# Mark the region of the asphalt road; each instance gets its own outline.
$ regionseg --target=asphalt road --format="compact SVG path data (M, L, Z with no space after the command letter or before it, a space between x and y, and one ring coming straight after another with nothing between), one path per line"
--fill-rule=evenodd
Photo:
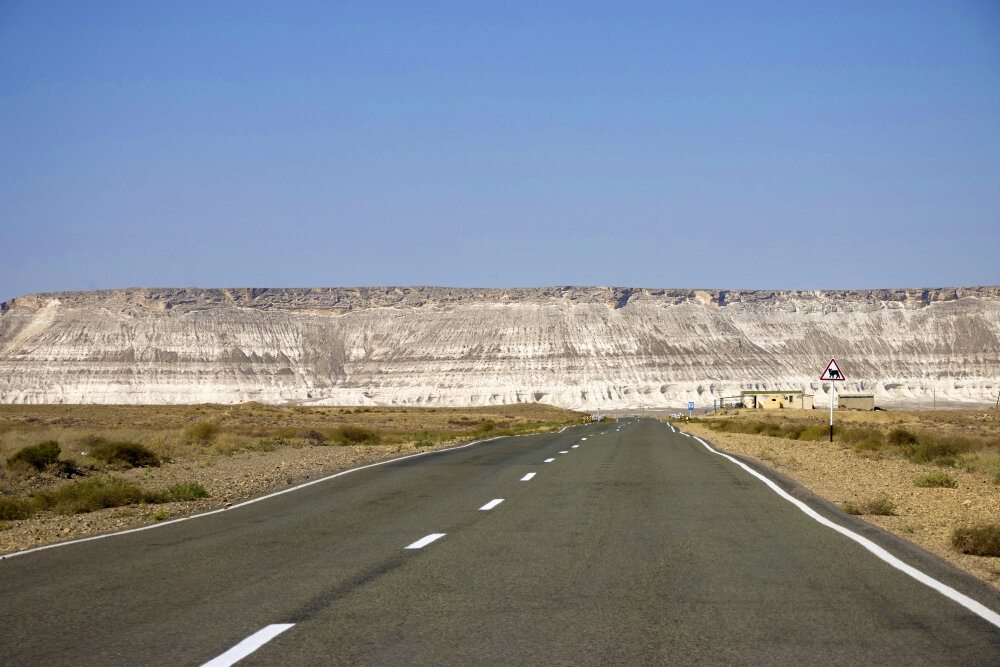
M0 662L4 665L201 665L254 636L263 644L239 665L390 664L779 664L1000 665L1000 628L875 557L854 542L815 521L737 465L652 420L615 425L578 426L556 435L507 438L367 469L244 507L150 530L0 560ZM997 611L1000 597L975 580L873 529L861 527L901 558ZM863 526L830 507L819 510L844 525Z

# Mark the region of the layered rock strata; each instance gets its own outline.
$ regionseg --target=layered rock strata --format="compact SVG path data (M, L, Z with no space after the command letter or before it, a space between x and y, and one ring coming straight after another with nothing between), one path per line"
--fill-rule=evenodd
M1000 388L1000 287L842 291L762 291L555 287L514 289L475 289L424 287L247 289L130 289L33 294L0 304L0 403L182 403L247 401L335 404L476 405L534 401L581 409L674 408L693 400L700 408L745 389L799 389L816 394L817 406L827 401L818 376L834 356L849 380L840 391L874 393L880 405L918 404L967 405L993 403Z

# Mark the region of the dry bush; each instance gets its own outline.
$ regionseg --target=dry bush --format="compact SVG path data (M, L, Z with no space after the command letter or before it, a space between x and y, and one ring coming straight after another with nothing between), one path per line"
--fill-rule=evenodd
M896 516L896 505L887 494L882 493L868 500L856 505L853 503L848 502L844 504L844 511L849 514L856 515L865 515Z
M1000 557L1000 523L984 523L974 526L960 527L955 529L952 536L952 543L955 548L963 553L980 556Z
M957 488L957 482L949 475L942 471L938 471L921 475L914 480L914 485L918 487L927 488Z
M104 441L94 445L90 450L89 455L110 465L126 468L143 467L158 467L161 462L158 456L146 446L135 442L123 441Z
M342 444L358 445L362 444L369 445L378 445L381 441L381 435L377 432L368 428L352 425L343 425L336 428L330 438Z
M58 463L61 449L57 441L49 440L32 446L24 447L7 459L7 466L14 466L22 464L38 471L44 470L48 467Z
M184 430L184 436L190 440L200 442L206 444L211 443L219 433L220 428L217 423L210 421L200 421L190 426Z

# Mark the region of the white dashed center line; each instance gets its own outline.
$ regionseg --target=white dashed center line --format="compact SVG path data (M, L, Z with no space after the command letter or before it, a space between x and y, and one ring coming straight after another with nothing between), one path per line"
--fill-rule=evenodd
M578 448L579 446L579 444L575 444L570 448Z
M588 440L587 439L586 437L582 437L581 440L582 441Z
M544 463L554 462L555 458L549 458L544 461Z
M446 535L442 533L435 533L426 536L415 542L404 548L406 549L420 549Z
M256 633L248 637L226 652L203 664L202 667L228 667L243 659L280 634L292 627L295 624L273 624L267 626Z
M528 473L521 478L520 481L528 481L532 479L536 474L537 473L532 472Z
M561 454L565 454L570 452L567 450L566 450L558 452Z
M478 508L482 511L486 511L492 509L504 501L504 499L494 499L480 508Z

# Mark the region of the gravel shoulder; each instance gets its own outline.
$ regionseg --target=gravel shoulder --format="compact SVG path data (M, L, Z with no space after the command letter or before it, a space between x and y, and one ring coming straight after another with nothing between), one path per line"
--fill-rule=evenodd
M847 502L857 504L884 493L896 503L897 516L881 516L865 515L860 518L917 545L1000 590L1000 558L974 556L958 553L951 545L951 534L955 527L982 522L1000 522L1000 488L984 476L956 469L948 469L948 474L958 482L957 488L922 488L914 486L914 479L937 468L888 457L882 458L855 452L835 443L799 441L767 436L717 432L700 424L676 424L681 430L700 437L722 451L747 457L786 476L818 496L840 506Z

